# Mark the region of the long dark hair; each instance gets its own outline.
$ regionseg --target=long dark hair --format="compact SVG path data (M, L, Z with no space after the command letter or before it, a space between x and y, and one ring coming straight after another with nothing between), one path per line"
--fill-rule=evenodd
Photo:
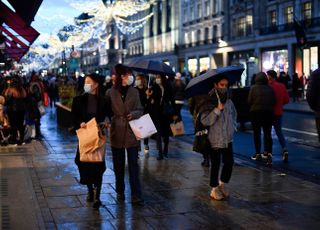
M115 83L113 87L118 90L120 90L122 85L122 78L121 76L128 74L126 73L131 73L131 72L130 68L121 64L117 64L114 68L116 76L116 78Z

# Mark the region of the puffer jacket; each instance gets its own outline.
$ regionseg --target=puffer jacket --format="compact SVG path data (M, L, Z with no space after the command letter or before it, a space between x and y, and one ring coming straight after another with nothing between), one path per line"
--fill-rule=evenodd
M262 111L271 112L273 113L275 102L276 104L275 94L273 90L268 84L268 79L263 75L257 74L255 81L255 83L251 88L249 92L248 101L248 103L250 107L250 112Z
M236 130L237 122L237 115L235 107L233 102L228 98L224 106L223 112L216 108L208 111L204 111L201 115L201 123L205 126L209 126L209 132L208 137L210 144L212 148L227 148L229 143L233 141L233 135Z

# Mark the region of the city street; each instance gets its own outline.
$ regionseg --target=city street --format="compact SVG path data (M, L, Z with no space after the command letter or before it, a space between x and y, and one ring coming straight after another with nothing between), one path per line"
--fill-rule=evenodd
M234 144L236 163L230 185L231 197L225 201L212 201L209 196L209 170L200 166L201 156L191 151L193 129L189 112L183 108L183 119L185 123L187 135L170 139L169 159L157 161L154 141L152 140L150 158L140 154L140 163L145 202L145 207L134 207L130 202L129 184L127 180L126 201L123 205L117 202L114 187L114 173L109 148L107 154L107 170L104 176L102 195L103 205L98 212L85 202L86 188L78 183L79 176L74 161L76 145L76 137L63 128L57 127L55 109L48 108L47 113L42 119L42 131L45 137L42 142L34 141L20 147L0 147L1 207L1 229L151 229L310 229L318 229L320 225L319 172L316 167L320 163L315 153L319 153L319 148L302 144L288 137L289 161L287 165L281 162L280 156L275 153L273 170L248 159L253 150L252 135L250 131L237 133ZM276 139L274 150L280 149ZM300 114L289 113L293 116L300 116ZM306 119L313 118L306 114Z

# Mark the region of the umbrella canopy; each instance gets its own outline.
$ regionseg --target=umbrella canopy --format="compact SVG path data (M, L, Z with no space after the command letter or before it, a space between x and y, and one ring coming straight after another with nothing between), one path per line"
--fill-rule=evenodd
M175 73L170 66L164 63L159 61L149 60L134 60L125 65L131 68L131 69L138 72L154 74L158 74L170 76L175 76Z
M223 67L215 69L210 70L203 74L190 80L188 84L185 89L187 98L198 95L205 94L209 93L212 89L214 85L215 80L220 78L218 77L226 77L228 80L230 85L234 84L236 81L240 81L242 73L243 73L244 69L242 66L226 66L228 67Z

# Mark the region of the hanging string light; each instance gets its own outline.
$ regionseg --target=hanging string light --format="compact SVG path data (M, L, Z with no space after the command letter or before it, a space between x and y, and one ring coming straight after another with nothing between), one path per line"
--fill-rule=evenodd
M68 50L72 46L84 51L94 51L98 49L98 47L105 47L107 40L111 37L106 35L106 27L113 19L118 29L124 34L132 34L140 30L153 15L153 13L148 13L151 4L153 4L156 0L107 0L97 2L97 0L88 1L84 0L69 0L70 5L76 9L84 13L74 19L74 24L70 25L70 27L62 28L57 35L50 35L45 48L35 44L30 48L30 53L39 55L32 55L39 59L40 66L33 63L29 65L36 66L44 67L44 63L50 63L60 56L62 51ZM97 39L97 44L89 47L83 48L83 44L89 41L89 39Z

